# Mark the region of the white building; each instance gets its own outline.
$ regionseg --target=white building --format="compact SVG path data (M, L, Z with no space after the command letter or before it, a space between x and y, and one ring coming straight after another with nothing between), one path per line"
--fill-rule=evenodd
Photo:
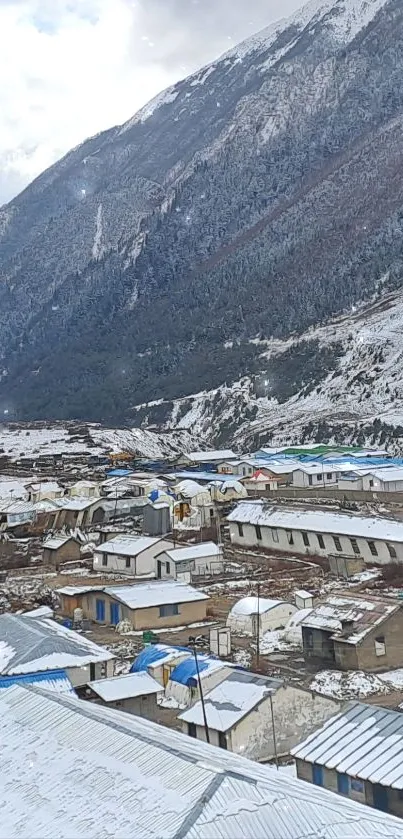
M175 490L176 500L174 506L174 521L175 527L186 527L190 529L199 529L214 524L215 512L214 507L209 490L197 482L189 479L182 481L176 485Z
M400 819L292 778L288 774L184 736L181 732L95 704L21 687L0 692L2 765L8 769L0 775L0 792L2 804L2 834L12 839L34 836L49 839L68 839L85 835L86 839L97 839L101 836L144 837L151 839L220 839L238 837L308 839L320 835L321 839L341 839L348 836L358 839L402 839L402 823Z
M386 564L392 561L403 561L403 522L385 518L367 517L338 512L277 506L263 500L250 501L242 501L228 517L231 542L248 547L261 547L277 553L285 552L302 555L327 556L337 553L350 557L361 556L366 562L374 564Z
M227 625L234 634L249 635L256 637L259 628L259 636L268 631L284 628L290 617L297 611L297 607L285 601L249 596L241 599L233 606L228 615L227 620Z
M176 459L176 463L179 465L185 465L200 466L210 464L217 465L224 461L237 460L237 455L231 450L212 450L208 451L196 451L185 454Z
M183 647L175 647L164 644L153 644L145 647L137 656L131 668L131 673L146 672L164 688L167 686L172 672L181 662L192 657L194 653L190 650Z
M368 471L356 470L341 477L339 484L339 488L359 491L382 492L403 492L403 468L395 468L384 466L386 467Z
M29 493L29 499L33 504L46 499L52 500L63 497L66 491L55 481L48 481L46 482L40 482L32 483L27 486L27 490Z
M115 656L107 650L97 645L83 635L64 627L53 620L42 617L31 617L4 613L0 617L0 676L13 676L42 673L49 671L64 670L73 687L83 686L90 680L113 675L113 664Z
M71 486L68 491L69 496L73 497L90 498L95 498L100 496L100 486L98 482L86 480L80 480Z
M158 706L156 701L163 696L163 687L145 671L140 673L132 673L89 682L88 686L99 701L107 707L121 710L148 719L156 719Z
M94 552L93 569L105 573L113 573L126 574L130 576L155 576L156 570L156 556L163 551L172 547L172 542L159 537L154 537L124 535L109 540L99 545Z
M250 672L234 670L222 682L204 696L205 707L210 743L254 760L269 760L275 758L276 748L278 756L285 755L305 736L336 713L339 706L335 701L292 686L285 686L282 681L266 677ZM201 740L206 740L202 705L200 701L180 715L184 733Z
M213 480L208 486L212 500L221 503L232 501L238 501L248 496L247 490L239 480L227 480Z
M233 670L233 665L202 653L197 653L197 657L199 672L198 676L195 659L193 655L185 659L172 669L166 687L166 700L172 700L175 705L182 708L188 707L200 698L199 677L202 685L203 694L207 693L229 676Z
M34 505L30 501L16 500L2 500L0 503L0 529L1 531L14 528L20 525L29 524L36 520L36 510Z
M157 578L164 578L183 579L184 575L190 580L192 576L209 575L222 573L224 569L224 565L222 547L212 542L206 542L193 545L189 545L182 547L166 549L156 555L156 574Z

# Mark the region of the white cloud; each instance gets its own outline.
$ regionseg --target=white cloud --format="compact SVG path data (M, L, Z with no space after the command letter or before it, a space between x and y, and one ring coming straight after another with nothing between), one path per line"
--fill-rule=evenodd
M210 0L145 0L0 0L0 202L8 200L28 182L72 147L91 135L128 119L156 93L232 45L233 38L238 39L271 20L276 9L288 11L302 0L232 0L237 11L232 20L235 25L231 28L222 13L229 0L214 0L212 7L222 12L214 18L209 11ZM259 14L251 15L252 5Z

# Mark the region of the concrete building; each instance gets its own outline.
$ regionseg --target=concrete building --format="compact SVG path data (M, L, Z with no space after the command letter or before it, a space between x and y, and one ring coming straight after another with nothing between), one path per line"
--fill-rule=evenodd
M79 560L81 556L80 545L77 539L72 536L64 534L50 536L43 544L43 563L52 565L56 568L60 567L61 562L72 560Z
M309 659L316 659L325 663L334 662L341 670L352 670L375 671L401 666L402 661L401 648L401 639L403 631L403 603L389 598L378 598L370 596L355 596L343 593L343 595L329 595L324 602L312 609L302 623L302 637L304 654Z
M182 708L189 707L200 698L200 691L199 678L202 685L203 694L205 694L225 679L232 673L234 665L216 658L208 654L197 653L197 665L192 651L191 655L178 664L171 671L166 687L166 698L172 700L176 706Z
M107 541L97 546L94 552L93 567L95 571L102 571L102 573L117 573L136 577L146 576L151 577L156 575L156 555L172 547L172 542L160 537L151 537L126 534Z
M360 557L367 563L383 565L395 561L403 561L403 522L381 517L370 517L298 507L277 506L261 499L242 501L228 517L231 542L247 547L261 547L277 553L284 552L303 555L328 556L337 552L345 556Z
M156 720L158 707L157 701L163 694L163 689L160 684L147 673L131 673L114 677L109 679L103 679L89 682L88 686L98 702L109 708L114 708L152 720Z
M100 486L98 482L94 481L84 480L79 480L68 489L68 494L70 497L93 498L99 497L101 495L100 490Z
M33 504L46 499L52 500L63 497L65 493L64 488L60 486L56 481L47 481L43 482L37 482L27 485L27 490L29 494L29 499Z
M227 620L227 625L235 635L248 635L256 637L259 629L259 636L266 632L282 628L286 625L290 617L297 611L297 607L285 601L250 596L241 599L233 606L228 615Z
M336 715L291 750L296 760L298 778L387 813L403 816L403 715L398 712L356 702Z
M337 712L339 705L334 700L291 686L285 686L282 681L258 675L251 672L235 670L204 697L207 722L211 744L255 760L269 760L274 758L277 750L277 755L288 755L291 748L300 741L303 732L307 734ZM201 740L206 740L201 700L180 715L184 733Z
M205 543L194 544L176 548L171 547L156 555L156 574L157 578L162 578L183 579L185 575L189 580L194 576L211 575L223 573L224 565L222 547L212 542L203 542Z
M30 501L8 500L4 500L0 502L0 531L12 530L22 525L31 525L37 520L37 513L35 507Z
M228 837L310 839L319 835L323 839L402 839L402 823L399 819L320 789L237 755L184 736L179 732L143 719L80 700L16 687L0 692L2 763L8 768L0 776L0 791L2 803L2 833L8 837L39 836L43 839L52 839L57 831L58 839L69 839L85 835L87 839L97 839L101 836L144 837L151 839L222 839Z
M21 676L25 674L45 673L56 669L64 671L73 687L84 686L89 680L113 675L113 663L115 656L107 650L95 644L86 637L62 626L51 619L6 613L0 616L0 676Z
M70 616L78 605L82 609L84 617L101 624L116 625L123 620L129 621L135 631L179 626L206 620L209 596L183 583L172 581L154 581L149 583L136 584L131 586L80 587L68 586L57 590L61 603L61 612Z
M339 482L339 488L344 489L360 491L383 492L389 492L396 493L403 492L403 467L385 466L379 469L367 470L361 469L352 471L346 475L342 475Z
M224 461L237 460L237 455L231 450L212 450L208 451L197 451L183 454L174 460L174 464L181 467L184 466L189 466L203 468L206 466L211 467L216 467Z

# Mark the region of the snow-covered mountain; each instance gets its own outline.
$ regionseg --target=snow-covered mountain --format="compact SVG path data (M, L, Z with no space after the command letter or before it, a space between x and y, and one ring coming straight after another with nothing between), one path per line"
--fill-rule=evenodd
M296 442L327 441L355 443L362 445L386 445L396 453L403 454L403 291L381 294L381 290L371 302L335 319L325 326L311 329L297 339L261 342L260 348L260 372L254 378L246 377L239 381L167 403L138 406L136 413L138 422L149 423L158 417L162 427L185 429L214 443L229 441L242 451L271 442L277 444Z
M403 274L403 177L401 136L403 124L403 10L401 0L315 0L294 16L256 35L206 68L165 91L128 122L88 140L48 170L0 212L0 408L19 418L84 418L114 422L131 421L133 405L159 399L172 400L259 373L262 341L285 341L372 297L381 283L382 295L399 288Z

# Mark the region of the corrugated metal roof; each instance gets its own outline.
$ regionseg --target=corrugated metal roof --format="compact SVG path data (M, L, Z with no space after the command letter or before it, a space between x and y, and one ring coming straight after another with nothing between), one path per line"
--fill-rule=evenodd
M56 535L49 538L43 543L43 548L51 550L57 550L71 540L76 541L71 535L62 534L64 535L56 536Z
M379 517L365 517L357 515L319 510L307 509L294 509L276 506L262 500L244 501L239 503L233 512L227 517L227 521L264 526L340 535L344 535L369 539L380 539L398 543L403 541L403 522Z
M101 553L114 554L124 556L133 557L163 541L162 537L153 537L133 536L129 534L125 536L119 536L103 543L95 548L95 553Z
M38 686L45 690L52 691L52 692L66 694L66 693L75 695L73 687L65 671L63 670L51 670L41 673L32 673L20 675L6 676L0 676L0 691L17 685L24 686Z
M137 839L273 839L369 839L402 839L403 827L400 820L284 775L274 770L137 717L71 698L47 694L42 690L14 687L0 693L2 728L2 772L0 776L3 834L11 839L26 839L31 836L53 839L56 830L59 839L97 839L108 836L131 836Z
M143 583L130 586L116 586L104 588L105 593L123 603L130 609L145 608L167 604L199 601L209 599L208 595L186 584L175 581L156 581L147 584Z
M225 732L229 730L266 698L282 686L282 682L278 680L260 676L249 672L234 671L222 682L205 695L205 708L208 726L217 731ZM180 715L179 719L200 726L204 725L202 702L198 701L190 708Z
M331 631L333 640L354 645L361 643L368 634L381 625L384 621L401 608L401 604L388 600L369 596L361 597L329 595L325 602L312 609L302 622L303 626Z
M110 702L152 694L163 692L163 688L158 682L145 672L137 672L106 679L96 680L88 683L89 687L106 702Z
M403 715L399 712L384 709L376 706L354 703L347 710L336 715L291 752L296 758L321 765L363 780L402 790L403 786Z

